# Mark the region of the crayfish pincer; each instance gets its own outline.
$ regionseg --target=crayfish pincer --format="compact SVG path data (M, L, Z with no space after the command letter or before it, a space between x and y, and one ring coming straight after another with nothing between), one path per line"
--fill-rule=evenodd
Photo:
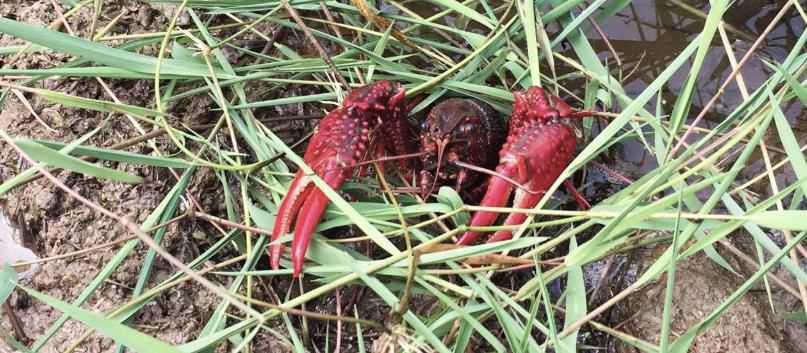
M499 164L496 170L500 176L491 176L481 206L492 207L504 207L514 189L513 180L520 185L515 194L513 203L515 208L532 208L540 201L546 191L561 174L573 157L576 147L576 135L568 119L590 116L592 112L573 112L570 106L558 97L547 95L544 90L538 87L532 87L526 90L514 93L515 99L506 142L499 152ZM478 211L472 216L470 226L489 226L497 219L498 213L485 211ZM510 213L505 221L504 225L519 225L527 218L525 213ZM458 240L459 244L466 245L474 243L481 233L469 230ZM510 239L513 233L508 230L499 230L489 240L490 242ZM575 197L582 208L590 207L583 197ZM566 185L574 195L579 195L573 189L572 183L567 180Z
M400 128L406 125L407 110L404 89L400 85L385 81L379 81L375 83L351 90L340 106L328 113L321 121L304 154L304 162L333 189L339 189L345 180L351 176L355 165L364 161L371 155L377 155L387 150L398 153L408 150L411 138ZM289 232L290 228L294 228L291 257L294 277L298 277L302 270L305 255L310 239L328 204L329 200L325 194L313 184L312 177L300 170L296 174L279 208L271 238L275 243L270 246L271 265L274 269L278 269L284 245L276 242L279 237ZM384 131L383 135L375 133L379 130Z

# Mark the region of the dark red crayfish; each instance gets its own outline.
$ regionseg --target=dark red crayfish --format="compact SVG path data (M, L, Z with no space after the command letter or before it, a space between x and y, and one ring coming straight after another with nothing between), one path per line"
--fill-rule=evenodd
M379 81L350 91L340 107L329 112L321 121L304 154L304 162L333 189L339 189L343 182L352 175L355 165L372 157L379 157L388 150L393 154L404 154L414 149L414 144L402 129L408 125L404 89L400 85L385 81ZM298 277L301 272L309 241L329 202L327 196L313 184L311 177L300 170L296 174L279 208L272 234L273 242L294 228L291 256L294 276ZM275 242L270 248L271 265L276 270L279 266L283 245ZM402 165L406 165L406 160L401 160Z
M506 142L499 152L499 164L495 171L512 181L499 176L491 176L481 206L494 207L503 207L507 202L514 188L513 180L524 187L516 190L513 203L515 208L532 208L540 201L546 191L555 181L571 160L576 150L576 136L573 128L569 123L569 119L590 116L591 112L573 112L570 106L557 97L548 95L540 87L532 87L526 90L514 93L515 99ZM483 211L477 211L470 221L470 226L489 226L497 219L498 213ZM523 223L528 215L521 213L512 213L507 216L504 225L517 225ZM466 245L474 243L481 233L468 230L457 242ZM489 240L490 242L510 239L513 233L508 230L499 230ZM567 179L566 186L583 208L591 207L574 189L571 183Z
M419 173L419 184L424 197L431 193L436 186L451 185L462 194L467 203L471 199L479 200L479 191L486 179L482 173L463 167L469 165L490 169L496 166L498 148L505 142L506 132L505 125L498 113L488 104L474 99L464 98L450 98L436 105L429 113L421 125L419 137L421 152L428 152L421 159L421 169Z

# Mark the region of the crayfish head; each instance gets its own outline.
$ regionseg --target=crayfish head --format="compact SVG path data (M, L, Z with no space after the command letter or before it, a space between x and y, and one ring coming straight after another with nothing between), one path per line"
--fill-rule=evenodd
M400 84L383 80L351 90L347 97L343 100L343 106L360 110L371 113L404 113L406 109L405 96L405 92L403 88Z
M482 103L471 99L461 98L451 98L441 102L431 109L426 119L421 123L420 130L420 135L421 149L429 153L441 152L450 143L457 142L458 137L467 139L470 133L480 130L478 121L488 117L491 113L484 109L481 105ZM431 158L434 156L430 155L424 158Z

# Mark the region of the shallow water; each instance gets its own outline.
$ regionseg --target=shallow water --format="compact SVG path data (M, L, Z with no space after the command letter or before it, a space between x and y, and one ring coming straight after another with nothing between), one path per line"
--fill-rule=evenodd
M599 24L619 58L621 69L606 43L596 31L589 31L588 36L603 61L608 60L615 76L621 71L626 79L622 82L627 94L634 97L641 93L696 36L704 26L703 13L708 12L708 6L699 4L691 8L676 1L637 0L632 2L622 11ZM792 7L786 15L763 40L748 62L742 67L740 73L749 92L757 89L773 72L761 61L782 62L805 29L805 22ZM786 1L774 1L747 0L736 2L723 17L727 27L727 37L733 48L736 61L740 61ZM705 58L689 115L694 118L714 95L733 70L718 32L712 43L712 47ZM638 141L628 141L618 148L616 158L638 173L644 173L656 167L655 160ZM700 125L707 128L714 126L744 100L737 83L731 83ZM663 107L670 113L688 74L688 66L684 65L663 89ZM794 101L788 106L782 107L792 124L800 142L804 143L807 133L798 122L805 119L801 105ZM750 177L759 173L762 163L756 163L745 171L745 177ZM774 133L768 140L771 146L781 145ZM778 160L783 157L772 151L771 159ZM656 101L652 99L648 108L655 109Z

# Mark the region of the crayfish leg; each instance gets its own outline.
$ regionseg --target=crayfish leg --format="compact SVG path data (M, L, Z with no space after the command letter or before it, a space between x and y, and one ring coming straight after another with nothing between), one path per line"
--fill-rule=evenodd
M583 210L587 210L591 209L591 205L588 201L575 187L571 180L569 179L564 181L564 185L568 191L578 204L579 207Z

